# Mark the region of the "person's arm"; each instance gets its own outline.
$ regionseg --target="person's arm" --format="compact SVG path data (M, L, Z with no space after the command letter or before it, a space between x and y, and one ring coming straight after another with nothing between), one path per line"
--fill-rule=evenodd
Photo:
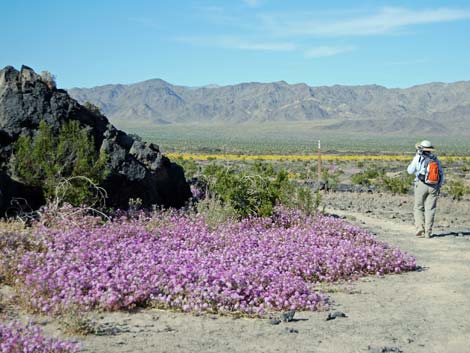
M409 165L408 164L407 170L408 174L415 174L418 172L419 168L419 157L420 157L417 153L415 156Z

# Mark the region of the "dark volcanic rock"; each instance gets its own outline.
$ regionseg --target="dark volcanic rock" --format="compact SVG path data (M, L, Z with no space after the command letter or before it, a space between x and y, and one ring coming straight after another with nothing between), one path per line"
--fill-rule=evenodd
M23 134L34 136L41 120L45 120L52 128L54 132L58 132L61 125L68 120L77 120L83 128L88 130L93 137L97 149L102 149L107 152L109 158L107 166L110 172L103 185L108 193L107 206L127 208L129 198L141 198L143 206L149 206L155 204L165 206L180 207L192 196L181 167L162 155L157 145L136 141L130 136L111 125L106 117L97 112L89 110L70 97L66 91L49 87L33 70L25 66L19 71L8 65L0 73L0 166L3 170L0 188L0 211L3 213L10 203L12 197L25 197L33 207L45 202L36 191L12 179L8 164L12 153L12 144Z
M396 347L375 347L369 346L368 348L368 352L371 353L403 353L403 352L400 348Z
M7 214L8 216L16 214L19 212L28 212L32 209L36 209L45 203L41 190L37 188L30 186L24 184L14 180L5 172L0 172L0 210L2 210L1 216ZM16 199L16 202L11 201Z
M340 311L337 311L333 313L329 313L326 319L326 321L333 320L339 317L342 318L346 318L347 316L346 314Z
M286 312L283 312L281 315L281 317L283 322L290 322L294 320L295 311L294 310L290 310Z

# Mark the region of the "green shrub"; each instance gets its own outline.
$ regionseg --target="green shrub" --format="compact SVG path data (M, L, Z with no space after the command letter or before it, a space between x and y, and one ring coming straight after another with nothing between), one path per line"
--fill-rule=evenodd
M368 168L362 172L352 175L351 180L353 184L370 186L371 185L373 180L379 177L384 174L384 173L383 169L381 169L374 167L370 167Z
M392 192L394 194L404 194L408 193L411 188L412 183L415 176L413 175L403 174L397 177L390 177L384 174L380 178L379 184L384 190Z
M290 196L285 202L285 205L292 208L300 210L307 214L311 214L318 210L321 204L322 199L320 191L318 190L314 192L310 187L306 186L305 187L297 186L294 191Z
M339 179L340 175L344 174L343 170L337 168L336 165L331 165L330 167L326 167L322 168L322 181L326 182L328 186L328 189L336 189L337 186L339 182Z
M358 173L357 173L351 176L351 181L353 184L362 185L370 185L370 181L368 177L362 172Z
M461 168L462 172L469 172L470 170L470 159L466 158L462 158L462 166Z
M100 184L106 175L106 157L104 153L97 153L94 142L85 129L81 129L77 121L66 122L60 130L58 136L54 136L50 126L46 122L41 121L38 132L34 139L29 136L21 136L14 147L13 169L16 177L27 184L41 188L46 199L50 200L57 196L57 187L62 186L61 194L62 200L76 206L84 204L92 205L95 195L94 190L90 187L94 184Z
M199 168L195 161L192 159L185 159L181 157L175 159L176 163L183 167L185 174L186 179L190 179L196 176L199 172Z
M311 162L306 162L301 166L299 174L299 178L304 181L316 179L317 175L317 169L316 164L315 164Z
M455 200L461 200L466 192L467 191L464 184L461 180L451 180L447 183L446 187L448 192L454 201Z
M275 205L281 203L286 204L292 196L294 188L292 183L289 181L287 172L283 169L277 172L275 172L272 166L257 161L250 169L242 170L238 170L233 167L212 164L207 166L204 171L204 178L209 188L209 192L215 194L221 201L225 205L229 205L235 209L239 217L246 217L250 215L257 216L271 216Z

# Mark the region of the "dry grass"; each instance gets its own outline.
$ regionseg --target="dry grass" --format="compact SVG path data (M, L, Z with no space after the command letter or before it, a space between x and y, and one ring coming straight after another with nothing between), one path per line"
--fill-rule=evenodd
M8 220L6 221L0 221L0 284L4 283L10 285L14 284L17 266L24 253L28 251L42 251L42 243L32 236L31 229L26 227L22 222L14 220Z

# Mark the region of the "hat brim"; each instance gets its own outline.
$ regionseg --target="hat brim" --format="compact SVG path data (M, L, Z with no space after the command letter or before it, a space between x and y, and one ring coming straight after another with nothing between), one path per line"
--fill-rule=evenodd
M415 145L416 149L422 149L424 151L433 151L436 149L432 146L428 147L424 147L418 144Z

